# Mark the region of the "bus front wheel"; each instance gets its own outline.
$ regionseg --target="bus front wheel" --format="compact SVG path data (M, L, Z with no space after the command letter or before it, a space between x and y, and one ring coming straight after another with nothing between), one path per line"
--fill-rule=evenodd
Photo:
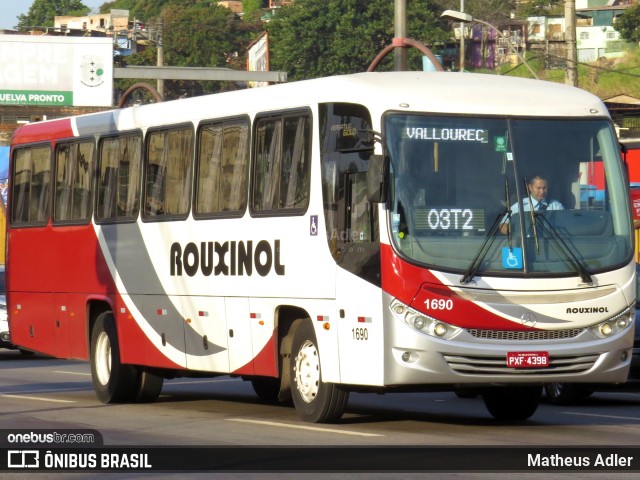
M496 420L513 421L521 421L530 418L535 412L540 404L542 393L542 386L519 386L517 387L512 387L492 388L483 393L483 399L488 410Z
M320 355L316 338L312 325L309 320L305 320L296 329L293 336L290 367L292 399L296 410L301 418L305 421L316 423L329 423L340 419L346 407L348 400L348 393L335 384L323 382L320 364Z
M278 403L278 398L280 390L281 380L280 378L264 377L254 377L250 380L255 393L262 402L272 404Z
M130 401L135 398L137 383L137 371L133 366L120 363L120 354L115 323L111 312L105 312L97 317L92 333L90 355L92 378L95 393L102 403L113 403Z
M549 402L549 403L557 405L568 405L581 399L589 396L594 392L583 385L563 383L550 383L544 385L544 391Z

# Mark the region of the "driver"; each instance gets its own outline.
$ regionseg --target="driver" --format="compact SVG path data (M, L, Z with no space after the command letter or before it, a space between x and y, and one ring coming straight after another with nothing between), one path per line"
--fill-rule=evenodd
M529 195L523 199L522 203L524 212L530 211L533 207L533 211L558 210L563 210L564 206L559 201L547 198L548 188L548 183L546 179L539 175L535 175L530 180L528 184L528 189ZM510 215L507 213L501 222L500 229L501 233L507 234L509 229L509 223ZM511 215L516 215L519 211L519 203L517 202L510 207Z

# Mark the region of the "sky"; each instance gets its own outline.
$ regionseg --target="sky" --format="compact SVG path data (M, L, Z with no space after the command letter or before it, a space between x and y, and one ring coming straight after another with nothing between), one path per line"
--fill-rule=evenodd
M27 14L34 0L0 0L0 29L12 29L17 23L17 16L21 14ZM100 6L108 0L82 0L82 3L93 10L97 11Z

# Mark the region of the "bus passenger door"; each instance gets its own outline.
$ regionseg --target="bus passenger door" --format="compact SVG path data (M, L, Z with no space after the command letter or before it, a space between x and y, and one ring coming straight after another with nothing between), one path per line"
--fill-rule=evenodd
M229 373L229 360L225 304L224 298L212 297L184 297L183 310L185 321L185 328L186 360L188 369L213 372Z
M230 373L249 375L255 374L254 365L254 355L252 344L251 322L248 298L236 297L225 297L225 304L227 323L229 354Z

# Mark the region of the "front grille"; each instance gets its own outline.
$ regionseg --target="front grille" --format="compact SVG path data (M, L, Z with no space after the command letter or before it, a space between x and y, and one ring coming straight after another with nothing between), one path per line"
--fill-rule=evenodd
M513 331L503 330L499 331L493 330L471 329L465 330L474 337L479 339L494 340L525 341L555 340L575 338L585 330L583 329L548 330L522 331Z
M445 354L444 357L449 366L454 372L465 375L478 376L492 376L501 375L506 377L515 375L522 376L566 374L576 374L585 372L592 368L599 356L599 354L570 356L550 356L549 361L549 366L544 368L513 368L507 367L506 356L475 356L451 355Z

